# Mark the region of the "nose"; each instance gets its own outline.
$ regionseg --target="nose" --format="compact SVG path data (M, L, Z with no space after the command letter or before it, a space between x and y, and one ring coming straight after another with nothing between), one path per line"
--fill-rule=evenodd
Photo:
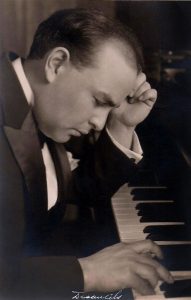
M89 122L89 123L91 126L91 128L97 131L101 131L104 127L109 113L110 109L103 108L98 110L97 110L91 118Z

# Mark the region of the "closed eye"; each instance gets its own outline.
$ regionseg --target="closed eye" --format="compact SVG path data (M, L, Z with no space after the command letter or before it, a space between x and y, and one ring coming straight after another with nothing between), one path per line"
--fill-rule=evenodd
M121 105L120 104L116 104L112 101L108 99L106 101L102 101L98 99L95 97L94 98L95 103L97 106L108 107L113 108L117 108Z
M95 97L94 96L94 101L96 105L96 106L100 106L105 107L106 106L110 106L109 103L100 101L100 100Z

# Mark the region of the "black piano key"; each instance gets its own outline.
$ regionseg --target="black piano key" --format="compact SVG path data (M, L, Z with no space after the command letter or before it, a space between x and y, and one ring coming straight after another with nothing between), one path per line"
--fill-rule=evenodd
M146 226L144 229L144 233L157 234L165 234L166 232L173 235L180 232L181 233L187 232L187 226L185 225L158 225L156 226Z
M150 209L159 211L158 210L162 208L169 210L167 209L172 209L176 208L174 203L166 203L160 202L162 203L139 203L136 205L136 209L139 210L143 209L144 210L148 210Z
M165 234L150 234L145 238L147 239L151 239L153 241L190 241L189 236L188 238L187 233L182 234L184 235L180 234L171 235Z
M166 220L181 220L181 217L179 212L177 212L175 205L172 203L149 203L144 203L136 205L138 206L135 208L138 209L138 213L137 211L138 216L142 216L145 218L151 217L153 221L159 218L162 218Z
M176 211L166 210L162 209L158 210L158 212L154 210L142 210L144 209L137 211L138 216L148 217L150 216L154 218L156 215L156 218L161 217L162 217L168 220L181 220L181 218Z
M144 233L148 233L147 238L148 239L150 239L154 241L178 241L185 241L190 240L189 235L187 229L185 225L164 225L162 226L148 226L144 229Z
M141 201L142 200L173 200L172 192L168 189L162 188L158 187L160 188L134 188L131 192L132 195L132 199L136 201L137 200Z
M165 208L162 208L158 209L158 211L153 209L142 209L137 211L138 216L148 216L152 215L150 216L156 215L158 214L163 216L167 218L169 218L169 220L175 217L175 219L180 219L180 217L178 213L174 210L165 210Z
M160 215L159 213L157 214L153 214L155 213L149 215L145 215L141 216L140 221L141 223L152 222L183 222L183 218L180 216L170 213L168 215L168 213Z
M187 297L191 296L191 279L186 279L188 280L182 280L176 281L172 284L162 283L160 287L161 291L163 291L165 296L165 297L169 298L180 297Z
M187 241L189 240L187 236L186 237L184 236L176 236L174 237L166 235L165 235L150 234L145 238L148 239L149 239L153 241Z
M191 270L191 244L180 244L176 245L161 245L160 247L163 253L164 257L164 258L161 262L166 268L172 271L187 271Z

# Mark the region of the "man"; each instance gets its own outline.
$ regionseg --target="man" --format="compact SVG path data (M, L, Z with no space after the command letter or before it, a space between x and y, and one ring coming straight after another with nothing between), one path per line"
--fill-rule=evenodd
M172 283L170 273L151 257L162 255L158 246L150 241L139 242L128 245L121 243L106 248L92 255L77 259L70 235L63 228L62 235L58 233L63 224L63 218L66 212L66 205L69 200L73 203L85 198L94 206L99 199L105 199L112 195L122 183L126 182L135 171L136 165L130 158L139 158L137 137L134 131L137 124L144 120L156 100L156 91L152 89L141 71L141 54L138 44L130 31L124 29L121 25L106 18L101 12L84 10L69 10L56 13L40 25L37 31L28 57L25 61L18 58L11 61L9 57L1 60L1 182L1 270L0 289L2 297L12 299L63 299L64 295L71 295L71 290L108 292L130 287L135 289L142 294L151 294L159 279ZM101 133L99 139L74 171L72 175L63 143L67 142L71 137L87 134L92 130Z

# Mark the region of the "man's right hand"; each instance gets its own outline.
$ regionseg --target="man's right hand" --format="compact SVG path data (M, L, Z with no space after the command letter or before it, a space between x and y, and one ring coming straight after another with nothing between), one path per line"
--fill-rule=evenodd
M149 240L137 242L127 244L123 243L119 243L104 249L90 256L84 258L80 258L79 262L82 268L84 276L84 291L88 292L92 291L96 292L108 292L117 291L126 288L131 288L142 295L154 294L154 289L159 280L169 283L173 283L173 279L168 270L163 267L160 263L156 261L153 257L162 258L162 254L160 249L156 244Z

